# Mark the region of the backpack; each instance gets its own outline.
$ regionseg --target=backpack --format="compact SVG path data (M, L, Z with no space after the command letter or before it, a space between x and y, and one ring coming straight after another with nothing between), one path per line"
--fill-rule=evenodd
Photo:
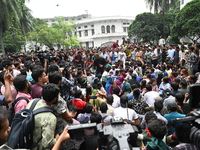
M23 100L25 100L27 103L28 105L29 101L26 97L18 97L11 105L11 107L9 109L9 123L11 124L13 119L15 115L15 112L14 108L18 101Z
M80 122L82 124L87 124L90 119L90 117L89 116L85 116L85 114L79 114L81 115L79 123Z
M11 130L8 137L8 145L13 149L21 149L19 148L29 149L34 148L39 143L42 138L42 136L33 146L33 139L34 121L34 116L40 113L47 112L51 112L53 115L53 111L48 107L45 107L39 108L33 111L33 110L36 105L40 100L41 99L35 99L32 104L30 108L31 109L24 109L15 114L14 118L11 125Z

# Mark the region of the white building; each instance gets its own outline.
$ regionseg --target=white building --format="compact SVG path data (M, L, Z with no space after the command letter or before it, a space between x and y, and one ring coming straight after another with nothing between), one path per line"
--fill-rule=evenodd
M122 37L128 38L128 28L134 19L134 17L118 16L113 16L97 17L93 17L87 13L82 15L70 17L65 17L66 21L71 20L75 20L77 25L75 34L77 35L78 39L82 42L82 46L91 47L99 47L99 46L108 44L109 45L117 40L119 40L119 44L123 43L122 42ZM55 22L55 18L46 18L45 21L49 23L51 23ZM138 42L138 39L134 38L130 40L134 41L132 42Z
M180 0L180 9L181 9L189 2L193 0Z

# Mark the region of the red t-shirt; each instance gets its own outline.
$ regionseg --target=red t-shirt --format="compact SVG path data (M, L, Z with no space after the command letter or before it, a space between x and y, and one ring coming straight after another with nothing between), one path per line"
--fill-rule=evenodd
M85 108L86 102L85 101L81 101L83 100L76 98L78 99L73 99L72 101L74 105L75 105L77 109L84 109Z

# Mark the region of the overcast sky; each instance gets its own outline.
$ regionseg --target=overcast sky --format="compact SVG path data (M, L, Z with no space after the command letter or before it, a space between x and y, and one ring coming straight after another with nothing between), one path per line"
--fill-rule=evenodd
M31 0L25 4L32 10L32 14L34 17L43 18L51 18L57 16L75 16L80 15L85 13L85 10L94 17L105 16L114 16L118 15L123 16L134 16L134 17L138 14L145 12L149 12L149 10L146 6L145 4L145 0Z

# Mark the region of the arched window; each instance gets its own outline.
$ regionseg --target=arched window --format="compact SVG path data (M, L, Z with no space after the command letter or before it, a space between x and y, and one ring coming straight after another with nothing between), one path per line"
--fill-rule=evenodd
M101 29L102 33L105 33L105 26L101 26Z
M112 33L115 33L115 25L112 25L111 27Z
M106 27L107 33L110 33L110 26L108 24Z

